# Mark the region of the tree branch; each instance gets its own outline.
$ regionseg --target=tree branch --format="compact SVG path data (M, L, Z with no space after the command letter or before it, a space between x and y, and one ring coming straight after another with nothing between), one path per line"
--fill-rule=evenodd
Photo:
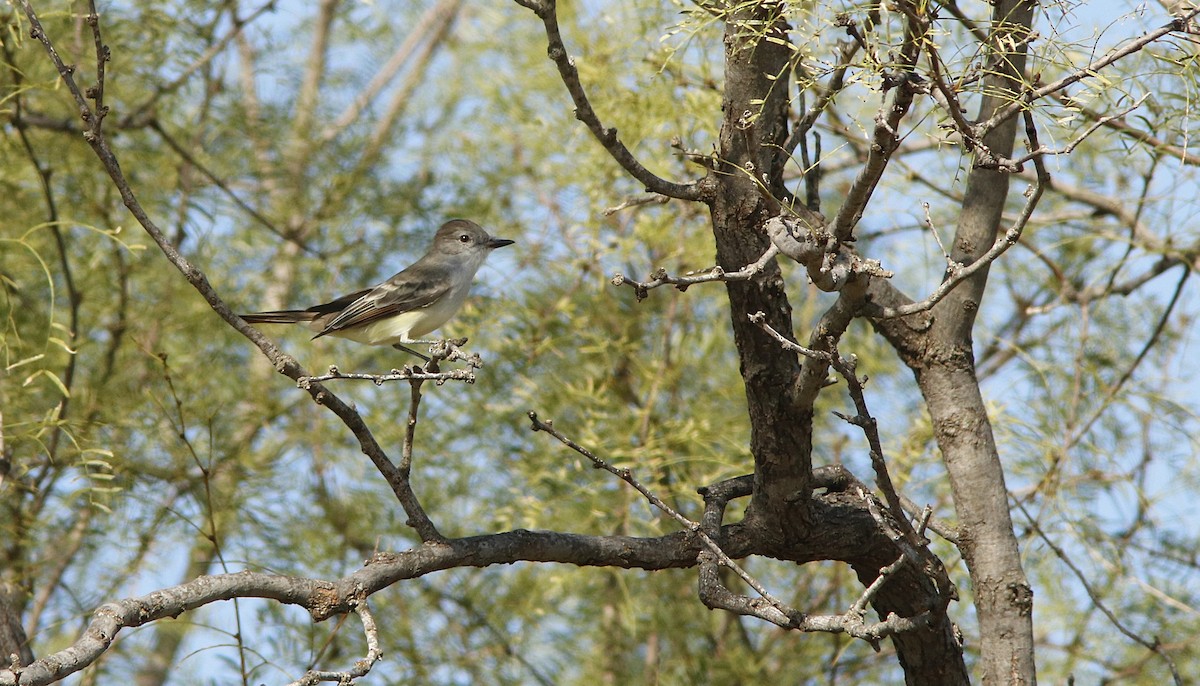
M92 109L74 78L74 69L63 62L43 28L29 0L20 0L31 25L31 35L42 43L79 108L85 125L84 138L97 156L120 193L123 203L168 259L225 322L257 346L278 372L296 381L309 376L294 358L280 351L274 343L235 314L215 290L202 271L181 254L144 210L130 186L102 130L103 109ZM310 383L305 389L316 402L329 408L355 436L361 448L387 482L410 518L422 510L410 485L383 450L357 411L319 383ZM98 45L102 45L98 21L91 24ZM107 49L98 50L100 60L107 59ZM103 89L95 88L87 91L99 95Z
M310 670L303 676L287 686L313 686L322 681L336 682L340 685L348 684L361 677L365 676L375 664L383 657L379 647L378 632L373 616L370 612L365 599L358 601L354 608L362 623L367 645L367 653L365 657L356 662L350 670L336 672L332 671Z
M678 199L691 201L704 200L704 193L701 185L696 182L681 184L661 178L644 167L618 138L616 129L604 126L593 109L579 79L578 71L563 42L557 18L556 0L517 0L518 4L532 10L543 21L548 43L548 56L555 64L575 106L575 117L585 124L614 160L633 177L644 185L646 191Z
M710 282L728 282L749 280L761 272L779 253L779 249L773 244L758 260L737 271L727 272L720 266L716 266L702 272L687 272L683 277L670 276L664 268L654 269L648 282L640 282L618 273L614 274L611 280L612 285L617 286L627 285L634 289L638 303L648 297L648 291L666 284L674 285L679 291L686 291L691 285Z
M201 576L189 582L141 596L107 603L97 609L82 636L73 644L21 668L0 667L0 686L39 686L56 682L94 663L109 648L121 630L138 627L219 601L237 598L262 598L305 608L316 622L365 607L365 599L394 583L459 566L482 567L524 561L555 562L585 566L610 566L658 569L693 565L698 551L680 534L658 538L606 537L516 530L506 533L458 539L423 545L402 553L379 553L353 574L334 581L252 572ZM367 631L369 620L360 613Z
M1103 56L1059 79L1039 88L1028 90L1018 96L1009 104L999 108L985 120L972 126L974 136L980 138L1020 111L1027 110L1029 104L1048 95L1055 93L1086 78L1099 74L1101 70L1125 57L1135 53L1170 33L1189 32L1189 22L1200 14L1200 6L1176 16L1167 24L1121 46L1114 48Z
M982 255L968 264L955 261L950 255L946 255L949 265L944 279L925 300L894 307L868 308L868 314L874 319L884 319L902 317L926 311L938 304L960 284L986 269L1010 248L1018 242L1046 188L1050 186L1051 179L1041 156L1033 156L1032 160L1037 171L1036 182L1026 193L1027 199L1017 219L1001 236L997 237L992 246ZM1031 113L1025 111L1026 132L1032 149L1039 149L1037 133Z
M1067 107L1078 112L1085 118L1095 122L1101 123L1106 127L1149 146L1157 151L1161 151L1187 165L1194 166L1200 166L1200 155L1191 153L1185 148L1171 144L1149 133L1136 128L1127 122L1123 116L1106 116L1082 106L1067 95L1055 93L1054 98Z
M898 59L898 70L897 74L885 73L884 104L877 113L872 141L866 162L846 193L845 198L830 226L830 231L838 245L850 242L857 225L894 152L900 144L899 125L911 107L915 94L919 88L911 77L931 24L926 10L911 5L905 0L899 3L905 11L905 35ZM895 91L889 104L886 99L888 90L894 86Z

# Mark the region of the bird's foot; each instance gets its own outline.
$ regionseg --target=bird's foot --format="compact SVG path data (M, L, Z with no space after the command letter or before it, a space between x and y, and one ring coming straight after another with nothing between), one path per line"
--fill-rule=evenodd
M459 349L467 343L468 339L464 337L453 339L423 340L415 340L403 341L408 344L430 344L429 356L417 352L401 343L395 343L392 347L409 353L422 359L428 369L430 364L443 360L453 361L461 359L465 360L469 357Z

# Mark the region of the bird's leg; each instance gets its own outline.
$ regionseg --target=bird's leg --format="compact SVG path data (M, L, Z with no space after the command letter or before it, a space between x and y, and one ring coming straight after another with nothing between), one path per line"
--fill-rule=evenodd
M456 347L460 347L466 344L469 339L465 337L460 338L438 339L406 339L401 341L402 343L411 344L424 344L433 345L443 343L449 343Z
M430 362L431 358L415 351L399 343L395 343L392 347L399 350L409 353L420 358L426 363ZM413 341L411 342L418 343L423 341Z
M405 340L404 343L413 344L428 344L432 346L430 350L431 355L438 360L451 358L456 353L460 358L464 356L458 350L461 346L465 345L468 339L464 337L455 339L423 340ZM396 343L391 347L407 352L420 358L428 365L433 358L417 352L400 343Z

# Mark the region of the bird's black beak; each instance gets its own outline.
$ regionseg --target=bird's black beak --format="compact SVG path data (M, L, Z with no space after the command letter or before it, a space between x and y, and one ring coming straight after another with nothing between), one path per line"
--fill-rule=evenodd
M490 238L486 246L490 249L495 249L516 243L514 240L498 238Z

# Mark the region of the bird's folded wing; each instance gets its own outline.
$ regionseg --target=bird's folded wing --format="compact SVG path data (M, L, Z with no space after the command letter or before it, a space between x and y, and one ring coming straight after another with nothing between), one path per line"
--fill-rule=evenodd
M353 327L365 325L402 313L430 306L449 291L449 279L401 279L402 273L362 295L350 303L313 338L320 337ZM349 296L333 302L349 300Z
M301 310L280 310L249 313L240 315L249 323L291 323L310 322L322 316L339 313L355 301L371 292L372 289L364 289L353 293L349 294L332 301Z
M371 293L375 289L367 288L338 298L332 301L308 308L304 311L315 313L315 316L334 314L341 312L358 300Z

